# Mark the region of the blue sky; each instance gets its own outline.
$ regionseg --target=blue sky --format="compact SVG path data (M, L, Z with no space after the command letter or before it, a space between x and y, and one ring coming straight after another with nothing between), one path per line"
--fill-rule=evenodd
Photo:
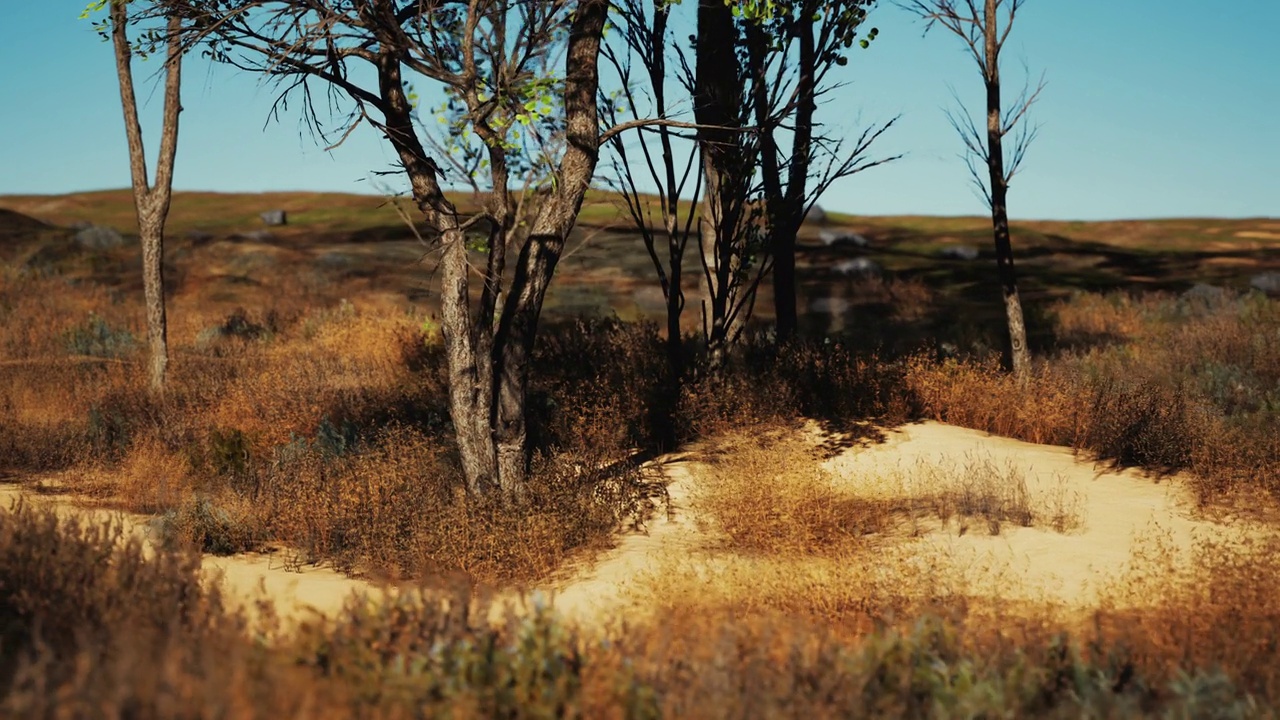
M1280 45L1273 36L1280 23L1278 0L1235 0L1210 4L1188 0L1030 0L1021 13L1005 55L1009 84L1020 84L1022 61L1049 83L1033 114L1042 131L1011 191L1010 212L1015 219L1091 219L1196 216L1280 216ZM1 0L5 18L0 31L0 194L59 193L128 186L127 155L111 50L78 15L84 0ZM881 35L870 50L856 52L838 79L848 83L819 113L835 128L849 128L902 115L898 125L882 139L875 152L906 155L905 159L837 183L820 202L829 209L862 214L981 214L985 210L971 186L943 108L951 105L951 87L974 108L982 99L981 81L958 40L937 29L923 36L921 23L884 2L872 15ZM375 132L363 128L338 150L327 153L298 125L296 114L268 122L273 90L234 70L191 57L184 71L184 108L175 186L179 190L252 191L295 190L374 192L372 172L388 169L392 154ZM144 126L151 148L163 99L152 78L158 60L136 65ZM401 188L398 178L375 179Z

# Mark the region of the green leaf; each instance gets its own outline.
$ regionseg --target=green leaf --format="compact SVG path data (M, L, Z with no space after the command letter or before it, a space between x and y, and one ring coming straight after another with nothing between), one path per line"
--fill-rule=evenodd
M101 11L106 7L108 0L95 0L94 2L90 2L81 13L78 18L81 20L89 19L91 15Z

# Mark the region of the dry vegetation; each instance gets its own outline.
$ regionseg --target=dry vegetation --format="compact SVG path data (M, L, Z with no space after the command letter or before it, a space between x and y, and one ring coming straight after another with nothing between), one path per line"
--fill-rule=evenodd
M1280 619L1280 546L1268 539L1248 554L1205 543L1195 567L1172 566L1157 544L1089 623L1066 623L1048 608L1012 607L962 596L945 576L885 541L906 522L945 521L957 532L1033 523L1067 533L1082 519L1071 497L1034 497L1020 491L1016 471L973 458L954 467L917 467L931 490L872 500L847 495L790 436L805 418L817 420L842 444L875 438L874 427L927 417L1037 442L1068 445L1120 464L1186 474L1207 507L1247 500L1264 509L1280 496L1280 305L1258 294L1186 300L1172 295L1080 294L1044 313L1053 339L1028 385L1018 385L982 354L863 353L839 342L773 347L763 338L748 342L720 373L698 372L677 391L664 373L662 341L653 326L602 319L551 319L537 353L531 430L539 453L529 503L513 511L466 502L446 420L438 335L428 309L347 267L321 273L290 245L225 256L227 267L209 270L195 245L177 244L172 265L171 387L162 398L148 395L140 369L142 316L134 246L89 252L42 229L0 247L0 457L15 479L55 477L109 505L164 515L173 547L150 557L106 530L65 524L26 508L0 514L0 713L8 717L720 717L1267 716L1280 695L1280 663L1273 631ZM229 553L266 543L285 544L298 562L326 560L348 571L393 577L459 576L479 585L530 582L607 543L619 528L645 517L662 491L635 458L711 437L735 437L698 500L733 559L713 569L667 568L655 598L658 619L618 629L606 642L580 635L542 613L495 628L428 598L362 608L288 632L238 616L199 581L191 548ZM867 302L905 305L890 322L919 323L940 300L921 278L869 286ZM1160 600L1138 613L1124 599L1135 594Z
M1033 442L1070 446L1123 466L1143 467L1159 473L1189 471L1200 498L1206 503L1264 496L1273 501L1280 496L1280 338L1280 303L1257 293L1243 296L1228 293L1212 298L1117 294L1083 295L1053 307L1061 349L1038 364L1030 382L1023 386L1001 372L993 360L937 362L918 357L910 361L905 383L927 417Z

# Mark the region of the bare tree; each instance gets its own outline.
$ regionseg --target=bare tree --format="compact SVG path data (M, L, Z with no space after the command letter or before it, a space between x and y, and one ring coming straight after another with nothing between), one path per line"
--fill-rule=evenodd
M378 129L395 151L417 207L439 239L442 315L452 419L468 489L473 495L521 496L529 462L525 412L530 358L545 294L594 173L601 141L597 104L599 51L609 5L607 0L520 2L516 0L445 1L345 0L155 0L158 10L184 19L186 45L206 44L214 59L275 79L281 86L277 109L300 93L305 117L324 139L328 136L315 105L314 85L325 89L332 112L345 119L336 131L338 144L363 123ZM412 79L432 80L448 99L442 110L451 131L438 152L428 153L420 131ZM454 163L485 176L491 192L479 214L464 218L443 191L441 163ZM525 228L516 216L522 205L508 190L530 152L548 168ZM468 253L468 232L481 234L476 244L486 258L475 265ZM472 272L482 279L478 307L473 309L469 291ZM509 244L519 252L509 284L505 272ZM552 60L562 50L564 71L558 72ZM539 128L555 130L558 142L539 134Z
M182 50L179 17L170 15L167 24L167 55L164 68L166 73L160 150L154 185L150 183L132 76L132 48L127 32L129 22L127 6L129 0L109 0L109 18L128 145L133 193L142 251L144 289L150 362L149 382L153 391L162 391L165 385L168 363L167 326L163 279L164 229L171 202L173 173L179 127Z
M740 292L755 260L758 274L765 263L756 259L758 242L753 242L756 225L752 220L749 202L754 176L755 146L745 131L750 125L744 89L744 70L737 54L740 28L735 19L735 9L723 0L699 0L697 7L693 99L704 188L698 238L709 297L704 308L704 330L713 358L718 358L749 316L755 285L748 285L748 294Z
M685 303L682 287L684 252L695 241L702 270L702 336L714 364L722 360L726 347L740 334L753 309L756 292L772 265L764 248L761 189L754 176L756 146L748 108L744 102L743 78L737 58L739 26L732 5L718 0L699 0L694 9L699 30L692 38L694 63L681 46L667 39L673 4L667 0L627 0L615 4L615 23L622 28L621 48L606 47L604 53L617 72L620 87L613 95L601 97L603 113L616 121L623 107L637 119L615 124L615 130L634 130L634 149L619 134L610 137L614 154L614 186L620 191L657 271L667 304L668 348L674 377L680 376L683 348L679 338L680 319ZM653 221L653 205L637 184L637 170L645 169L658 193L660 224ZM678 108L667 99L667 82L676 82L693 101L691 121L675 119L687 116L689 108ZM645 96L653 117L644 117L639 109ZM657 247L659 233L666 239L666 252L660 257ZM689 150L680 161L676 157L676 141ZM638 59L643 73L637 78L631 61Z
M911 0L899 4L928 21L928 27L939 24L962 40L981 71L986 93L986 136L965 112L951 112L948 117L964 142L969 170L991 212L996 256L1008 327L1005 363L1019 377L1026 378L1030 368L1030 354L1027 346L1025 323L1017 286L1007 209L1007 196L1010 183L1023 162L1027 149L1036 136L1036 128L1026 123L1026 115L1043 90L1043 78L1036 86L1026 85L1009 108L1003 107L1001 93L1000 56L1024 0ZM1005 138L1014 135L1006 163ZM1000 21L1001 8L1006 10L1002 28ZM986 165L986 178L981 171L981 165Z
M686 152L683 163L677 156L678 129L669 124L636 127L634 133L613 135L609 143L613 150L612 174L607 180L621 195L659 278L666 307L668 367L674 381L682 375L684 356L681 319L686 299L683 290L685 252L696 231L695 221L701 192L701 173L696 170L697 151ZM600 96L602 112L612 125L618 125L621 113L643 118L641 104L646 103L653 118L669 119L678 111L667 98L668 51L675 47L682 69L689 66L678 46L668 46L669 23L673 5L669 0L622 0L614 5L614 24L621 29L621 49L606 44L602 52L617 74L618 88L614 93ZM657 212L637 181L637 172L645 172L657 193ZM687 72L679 76L691 94L691 81ZM632 59L639 58L640 79L634 69ZM690 194L688 205L681 207L681 198ZM635 137L635 144L629 148L627 138Z
M819 99L840 87L827 82L830 71L849 62L845 52L857 42L865 49L878 36L877 28L861 33L875 0L804 0L764 4L754 13L745 13L743 40L749 98L759 146L758 164L766 210L766 245L773 260L772 272L777 338L786 342L797 330L796 248L798 232L810 208L836 181L899 158L891 156L874 159L867 156L872 144L896 123L896 118L847 137L824 131L817 117ZM784 127L790 134L790 144L785 143Z

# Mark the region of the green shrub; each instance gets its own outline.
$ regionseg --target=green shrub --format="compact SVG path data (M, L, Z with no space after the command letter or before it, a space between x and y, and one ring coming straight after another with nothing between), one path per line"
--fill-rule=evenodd
M122 328L114 328L103 318L95 314L91 314L85 322L68 330L64 336L65 347L69 354L95 357L116 358L130 355L138 346L138 342L129 330Z

